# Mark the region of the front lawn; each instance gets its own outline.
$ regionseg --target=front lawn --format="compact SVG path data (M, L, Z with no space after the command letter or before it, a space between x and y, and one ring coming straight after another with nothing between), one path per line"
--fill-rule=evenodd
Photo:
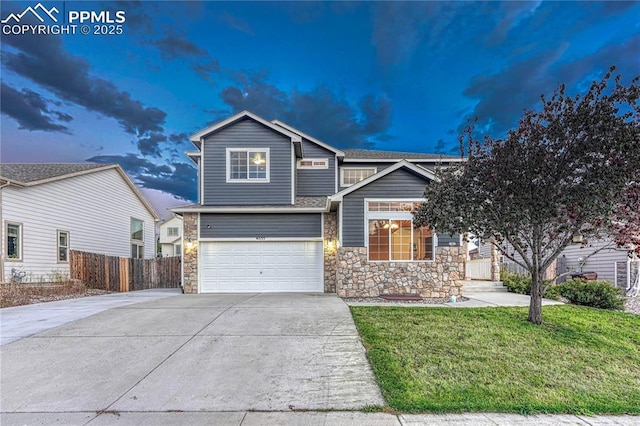
M640 413L640 317L635 315L566 305L562 306L548 306L543 309L544 326L536 326L527 322L527 308L459 308L351 307L352 313L377 380L390 407L401 412L465 412L469 411L531 413Z

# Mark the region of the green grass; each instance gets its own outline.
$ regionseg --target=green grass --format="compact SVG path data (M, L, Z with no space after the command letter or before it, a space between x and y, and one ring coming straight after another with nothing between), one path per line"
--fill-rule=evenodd
M403 412L493 412L603 414L640 413L640 317L630 314L567 305L544 307L544 326L537 326L527 322L527 308L489 308L467 309L383 307L351 307L352 313L377 380L391 409Z

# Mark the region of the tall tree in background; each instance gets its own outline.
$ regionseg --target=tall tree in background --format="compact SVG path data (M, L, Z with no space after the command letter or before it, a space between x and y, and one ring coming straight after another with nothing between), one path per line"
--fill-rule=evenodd
M627 86L620 84L620 76L613 77L614 67L599 81L593 82L586 93L573 97L567 95L564 86L560 86L549 99L543 96L541 111L527 110L504 140L495 140L485 135L483 144L476 139L470 125L460 137L461 149L467 144L468 161L455 168L449 168L439 172L439 179L425 189L425 201L413 219L418 225L429 224L440 232L460 233L470 232L481 237L492 237L492 241L504 255L527 270L532 276L531 300L528 320L536 324L542 324L542 299L545 289L543 278L547 269L577 233L587 237L607 232L610 236L618 231L621 242L627 230L638 230L637 190L640 167L640 89L638 76Z

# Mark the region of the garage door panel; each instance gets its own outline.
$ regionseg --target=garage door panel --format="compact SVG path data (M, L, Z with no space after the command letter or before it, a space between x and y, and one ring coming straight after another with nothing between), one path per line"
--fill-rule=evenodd
M304 242L296 241L294 242L204 242L200 244L201 278L201 292L289 292L293 291L306 292L323 292L323 260L322 243L316 241Z

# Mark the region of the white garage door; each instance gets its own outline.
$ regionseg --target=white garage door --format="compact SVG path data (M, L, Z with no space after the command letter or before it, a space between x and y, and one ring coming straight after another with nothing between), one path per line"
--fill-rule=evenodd
M323 292L323 253L322 242L297 242L200 242L200 269L201 289L202 293L223 292Z

